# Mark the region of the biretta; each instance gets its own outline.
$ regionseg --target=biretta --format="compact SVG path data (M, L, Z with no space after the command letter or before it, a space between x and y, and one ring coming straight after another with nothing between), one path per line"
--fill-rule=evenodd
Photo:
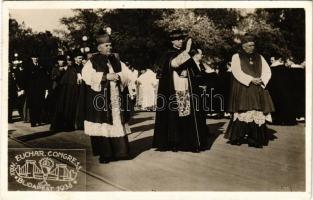
M100 44L107 43L111 43L111 39L109 34L103 29L101 29L97 32L96 39L97 43Z

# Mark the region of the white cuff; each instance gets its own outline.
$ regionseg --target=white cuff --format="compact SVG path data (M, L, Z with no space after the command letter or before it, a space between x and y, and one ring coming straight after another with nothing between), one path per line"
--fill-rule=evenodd
M189 59L190 59L190 54L189 56L188 52L184 51L183 52L173 59L172 60L170 64L171 64L171 66L175 68L176 67L178 67Z

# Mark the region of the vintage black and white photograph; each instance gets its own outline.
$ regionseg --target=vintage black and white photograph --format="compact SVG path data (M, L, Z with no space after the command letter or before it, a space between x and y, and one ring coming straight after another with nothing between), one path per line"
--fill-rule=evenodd
M7 42L2 50L5 58L2 69L6 106L2 111L7 129L2 134L1 147L5 146L7 158L6 163L2 162L7 177L5 191L33 191L58 192L62 191L101 192L183 192L269 192L301 194L299 199L308 199L311 188L311 117L306 112L311 106L311 93L312 59L309 50L312 44L311 36L312 2L295 3L290 5L284 3L267 6L247 6L243 1L232 7L212 7L209 1L205 6L194 1L189 8L182 2L170 7L155 7L146 2L145 7L139 6L135 8L126 3L115 7L98 4L93 8L73 4L65 6L49 7L48 1L46 6L39 7L7 6L7 15L4 20L8 26L3 36Z

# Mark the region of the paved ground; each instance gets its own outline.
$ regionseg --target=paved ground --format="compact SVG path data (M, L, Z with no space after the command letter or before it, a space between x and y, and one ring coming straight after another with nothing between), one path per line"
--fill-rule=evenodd
M305 124L301 123L295 126L269 126L272 138L268 146L261 149L251 148L246 145L234 146L227 144L223 134L229 121L225 119L216 120L212 119L206 120L212 134L213 143L210 150L200 153L178 152L159 152L151 148L154 120L154 113L150 112L136 113L130 124L132 132L129 137L132 154L132 160L113 162L106 164L99 164L97 158L91 155L90 140L82 131L64 132L53 134L49 132L49 125L32 128L28 124L19 121L9 125L9 148L33 147L59 149L86 149L86 191L119 191L123 190L134 191L305 191Z

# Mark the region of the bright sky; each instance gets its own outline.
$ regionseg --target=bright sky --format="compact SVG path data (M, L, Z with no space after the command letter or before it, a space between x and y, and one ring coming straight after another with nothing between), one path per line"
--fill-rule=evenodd
M26 27L29 27L38 32L42 31L43 32L47 30L52 31L55 29L65 29L65 26L61 25L62 24L58 21L63 17L67 17L75 15L74 14L72 10L68 9L13 9L15 10L10 10L10 14L12 18L16 19L19 23L25 22ZM253 12L255 10L253 9L244 9L245 13Z
M45 9L47 10L41 9L13 9L15 10L10 10L10 14L12 18L16 19L19 23L25 22L26 27L29 27L33 29L33 31L38 31L38 32L47 30L52 31L55 29L65 29L65 26L61 25L62 24L58 21L63 17L67 17L75 15L74 14L72 10L68 9Z

